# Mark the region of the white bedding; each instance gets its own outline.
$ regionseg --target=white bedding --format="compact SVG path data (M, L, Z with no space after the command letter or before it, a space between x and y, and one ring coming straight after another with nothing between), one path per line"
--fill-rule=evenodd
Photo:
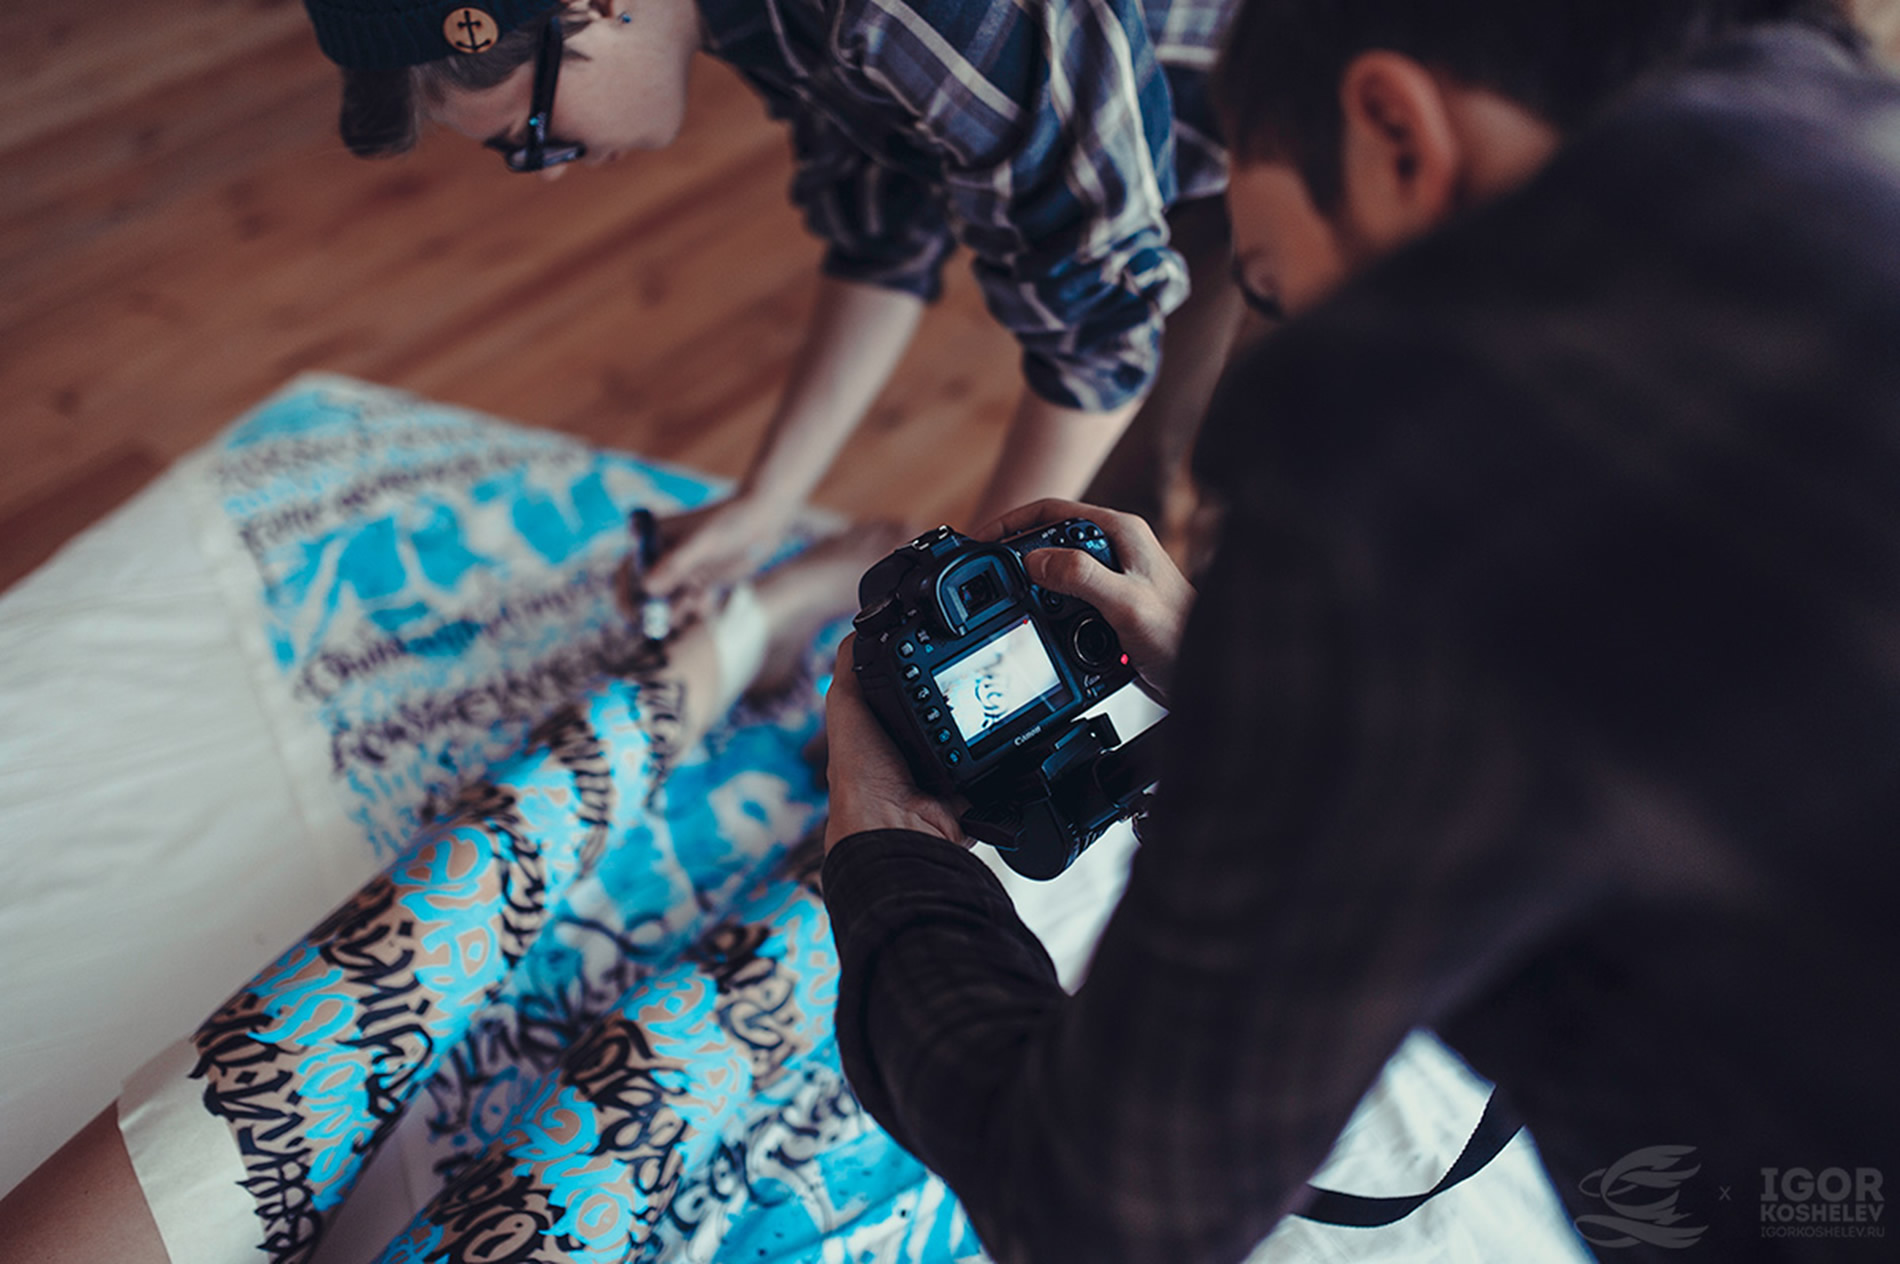
M122 1078L164 1045L181 1037L254 970L373 872L375 862L340 812L305 813L296 786L312 772L275 729L240 641L240 628L198 538L186 470L177 468L0 598L0 824L8 877L0 904L0 1188L10 1188L116 1094Z

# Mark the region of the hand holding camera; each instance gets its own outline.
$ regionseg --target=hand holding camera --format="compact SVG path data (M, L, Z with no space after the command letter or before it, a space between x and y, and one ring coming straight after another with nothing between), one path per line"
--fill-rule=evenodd
M966 847L972 842L957 820L957 809L945 798L922 789L903 758L865 702L852 667L854 637L847 636L840 648L826 701L827 779L829 783L829 812L824 843L827 850L851 834L882 829L905 829L935 835Z
M1066 519L1084 518L1101 527L1119 568L1104 566L1096 556L1080 550L1040 550L1023 559L1029 579L1042 588L1087 602L1109 622L1142 679L1163 699L1168 695L1183 629L1195 598L1194 589L1163 548L1150 525L1137 515L1060 499L1045 499L1014 509L977 533L978 540L997 540Z
M850 647L851 685L833 685L834 840L854 828L876 828L919 816L919 794L941 824L957 796L970 804L944 836L967 834L996 846L1015 870L1036 879L1058 875L1109 826L1143 809L1154 768L1154 728L1123 734L1138 670L1105 612L1062 588L1100 592L1135 631L1146 669L1165 680L1190 591L1148 535L1132 530L1124 514L1111 518L1116 535L1128 541L1141 569L1122 573L1108 530L1085 514L1099 512L1065 502L1046 502L1005 518L1001 540L973 540L945 527L920 537L873 567L860 582L860 612ZM859 699L891 741L884 745L863 728ZM896 768L908 768L910 785L875 790ZM1046 513L1081 510L1050 523ZM1183 601L1171 609L1165 592Z

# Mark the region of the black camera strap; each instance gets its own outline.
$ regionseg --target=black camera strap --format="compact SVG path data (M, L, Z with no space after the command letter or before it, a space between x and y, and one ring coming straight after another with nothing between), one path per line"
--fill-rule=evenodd
M1420 1194L1392 1197L1373 1197L1350 1194L1309 1185L1310 1200L1304 1208L1292 1214L1315 1222L1345 1227L1374 1228L1392 1224L1412 1213L1430 1199L1479 1172L1507 1146L1524 1124L1494 1089L1469 1140L1446 1174L1431 1188Z
M1523 1128L1522 1122L1494 1088L1475 1127L1460 1154L1439 1181L1421 1194L1391 1197L1362 1196L1310 1185L1307 1205L1295 1214L1311 1221L1344 1227L1377 1228L1398 1222L1437 1195L1457 1185L1487 1166ZM1097 769L1098 784L1110 798L1125 798L1152 784L1158 775L1162 735L1171 725L1164 718L1104 756Z

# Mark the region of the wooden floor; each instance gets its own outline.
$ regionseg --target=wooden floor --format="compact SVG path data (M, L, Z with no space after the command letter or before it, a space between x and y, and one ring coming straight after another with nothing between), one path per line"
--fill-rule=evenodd
M812 296L817 249L783 198L790 173L783 133L727 70L701 58L688 129L673 149L547 182L505 174L492 154L443 133L395 162L350 159L335 140L336 76L317 51L298 0L10 0L0 60L0 588L12 582L295 372L334 370L728 475L739 472L763 427ZM820 500L848 511L956 521L973 503L1019 385L1014 344L987 321L965 267L952 264L949 288L855 448L821 489ZM1867 0L1890 48L1900 33L1900 0Z

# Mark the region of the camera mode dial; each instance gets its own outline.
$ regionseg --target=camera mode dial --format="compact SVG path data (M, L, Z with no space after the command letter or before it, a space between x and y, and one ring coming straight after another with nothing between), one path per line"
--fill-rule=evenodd
M1078 660L1090 668L1101 669L1116 661L1121 655L1119 640L1111 626L1103 618L1088 616L1077 622L1071 632L1071 646Z

